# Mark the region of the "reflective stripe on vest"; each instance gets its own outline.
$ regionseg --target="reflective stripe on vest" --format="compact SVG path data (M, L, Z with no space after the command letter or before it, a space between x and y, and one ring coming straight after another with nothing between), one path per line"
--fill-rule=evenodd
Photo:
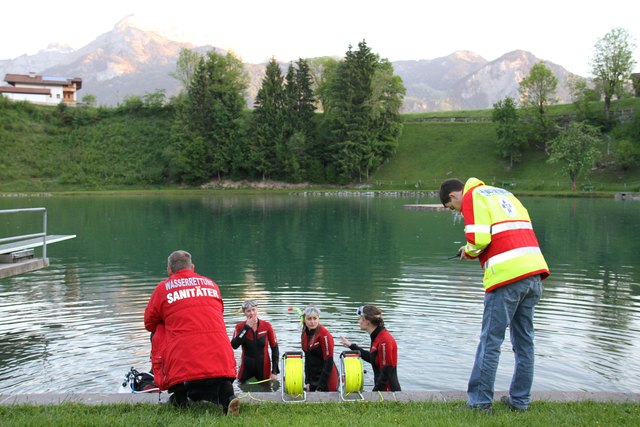
M516 221L512 222L509 222L492 225L472 224L468 225L464 228L465 233L489 233L493 235L506 231L528 229L532 230L532 224L527 221Z
M491 234L494 235L506 231L528 229L533 230L531 222L527 221L517 221L515 222L508 222L504 223L496 224L491 227Z
M473 224L465 226L464 232L467 233L487 233L487 234L491 233L491 226L489 225L480 225Z
M523 247L521 248L513 249L494 256L490 258L485 262L484 267L486 270L494 266L503 262L511 260L520 256L527 255L541 255L541 251L539 247Z

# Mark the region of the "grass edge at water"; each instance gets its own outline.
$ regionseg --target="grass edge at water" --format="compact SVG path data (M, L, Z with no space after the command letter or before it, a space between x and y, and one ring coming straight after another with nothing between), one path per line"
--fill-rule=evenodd
M463 401L445 402L347 402L297 403L267 402L256 404L243 400L240 416L236 418L225 417L217 406L200 402L187 409L175 409L167 404L151 404L147 403L90 405L74 403L65 403L58 405L28 405L0 406L0 416L3 426L64 426L68 425L103 426L214 425L220 423L227 425L314 425L323 420L330 420L329 425L428 425L432 426L469 425L525 425L530 426L569 425L614 425L619 426L640 424L640 404L586 401L570 402L535 401L527 413L513 413L503 405L496 402L493 414L484 414L465 409Z

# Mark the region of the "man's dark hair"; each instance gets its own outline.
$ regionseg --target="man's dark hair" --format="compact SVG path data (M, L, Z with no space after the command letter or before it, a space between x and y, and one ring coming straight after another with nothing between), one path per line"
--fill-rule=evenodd
M440 200L444 207L451 200L449 194L452 192L460 191L464 189L464 183L458 179L452 178L453 179L448 179L443 182L440 187L439 194Z

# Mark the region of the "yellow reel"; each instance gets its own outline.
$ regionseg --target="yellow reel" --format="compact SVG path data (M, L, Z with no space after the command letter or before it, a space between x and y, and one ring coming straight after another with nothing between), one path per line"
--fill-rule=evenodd
M282 357L282 370L283 374L282 395L283 402L301 402L306 401L306 396L304 372L304 357L302 352L285 352ZM284 397L286 396L293 396L293 399Z
M342 400L363 400L364 398L362 394L364 383L363 366L361 356L359 351L343 351L340 356L340 372L340 396ZM350 394L356 394L357 398L346 398Z

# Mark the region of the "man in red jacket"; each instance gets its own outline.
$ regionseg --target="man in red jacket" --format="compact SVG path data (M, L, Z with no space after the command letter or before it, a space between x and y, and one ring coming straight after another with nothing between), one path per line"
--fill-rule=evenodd
M218 286L213 280L195 273L190 253L183 251L175 251L169 256L167 269L168 279L161 281L155 289L145 310L144 319L145 328L154 334L152 344L152 363L155 381L161 390L169 390L171 404L183 407L188 405L190 401L205 400L221 405L227 415L236 415L239 411L239 401L234 394L233 384L236 374L236 365L233 351L227 334L223 316L224 306Z

